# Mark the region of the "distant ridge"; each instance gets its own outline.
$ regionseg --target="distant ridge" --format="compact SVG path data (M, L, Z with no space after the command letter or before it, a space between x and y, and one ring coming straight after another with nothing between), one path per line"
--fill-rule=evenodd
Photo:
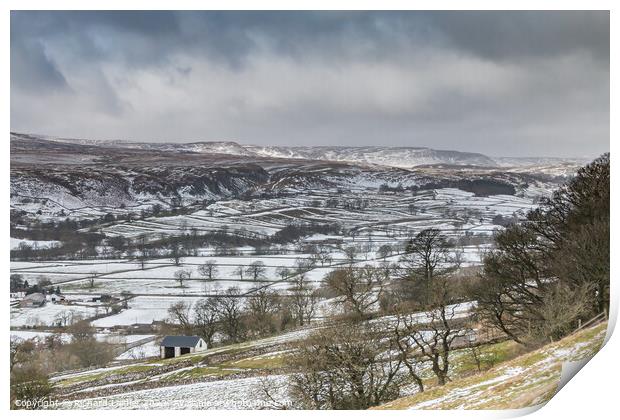
M548 157L515 158L507 157L490 157L481 153L465 152L450 150L440 150L424 147L358 146L273 146L243 145L233 141L201 141L180 143L168 142L142 142L119 140L106 140L63 138L44 135L27 134L11 132L11 140L44 140L58 143L73 144L88 146L107 147L205 154L218 154L249 157L263 157L285 159L299 159L377 165L408 169L424 166L439 165L485 167L519 167L567 164L586 164L589 159L568 159Z
M28 139L35 139L89 146L123 148L165 151L173 151L207 154L211 153L232 155L311 160L359 163L404 168L432 165L446 165L496 167L497 163L492 159L485 155L477 153L443 150L437 150L423 147L339 146L318 146L314 147L292 146L270 146L242 145L234 141L192 142L182 143L162 142L141 142L117 140L107 140L62 138L43 135L17 133L11 132L11 140Z

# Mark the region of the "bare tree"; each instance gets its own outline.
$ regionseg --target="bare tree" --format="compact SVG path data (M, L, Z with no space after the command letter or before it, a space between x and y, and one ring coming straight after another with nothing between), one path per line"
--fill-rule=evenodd
M127 291L121 291L120 296L121 294L122 302L122 306L124 309L128 309L128 301L134 297L134 296L131 292Z
M425 229L408 241L405 247L405 255L399 260L400 284L400 293L403 298L414 301L425 306L430 298L429 293L431 289L434 279L443 278L457 271L460 267L460 259L454 258L450 253L450 248L446 237L437 229Z
M56 314L55 319L55 324L66 327L67 326L71 324L73 319L74 313L73 311L64 310Z
M191 335L193 331L193 326L191 322L191 305L183 301L179 301L172 305L168 309L168 314L170 318L171 322L178 325L185 335Z
M421 359L430 363L433 372L437 378L439 385L443 385L449 380L450 354L457 339L466 337L472 333L467 317L463 317L457 312L460 306L456 301L457 293L453 290L454 286L449 284L449 280L445 279L435 280L432 286L429 308L422 319L416 314L398 314L397 319L397 325L395 330L404 359L411 351L411 346L415 346L416 351ZM419 388L422 383L417 381Z
M202 276L210 281L213 280L214 277L218 275L218 273L217 264L215 260L209 260L199 266L198 271Z
M140 263L141 269L144 270L146 262L150 256L150 252L146 245L146 235L140 235L137 240L137 257Z
M326 276L327 287L337 296L335 300L337 304L343 305L345 311L354 313L358 317L365 318L370 310L380 301L384 286L384 278L381 272L371 266L367 265L365 267L357 269L351 266L333 271Z
M387 257L392 255L393 251L393 250L392 246L388 244L383 244L385 245L380 246L378 250L378 254L380 258L381 258L385 261Z
M482 371L482 361L483 363L482 352L480 346L476 339L471 335L466 336L467 347L472 358L476 366L479 373Z
M241 293L240 288L232 287L226 290L225 294L215 297L215 307L222 326L222 331L230 342L238 342L244 339L245 332L242 320L243 314L243 306L239 296Z
M34 340L25 340L11 336L10 343L10 371L12 371L15 366L26 362L31 358L31 354L35 348Z
M302 326L311 322L315 314L318 297L317 291L308 286L303 273L296 275L293 279L293 285L290 297L293 310L293 315L298 325Z
M213 343L213 338L217 330L219 319L218 304L217 306L216 298L208 298L197 301L194 307L194 327L197 332L205 341L208 347L211 347Z
M174 239L167 245L168 252L168 256L175 266L180 266L183 259L186 255L186 251L181 245L179 241Z
M245 267L243 265L239 265L233 270L233 274L239 277L241 281L242 279L243 281L245 271Z
M96 271L91 271L88 279L89 283L89 288L94 288L95 283L95 279L98 275L98 272Z
M82 367L100 366L110 362L115 357L114 348L112 344L97 341L94 334L95 330L88 321L85 320L76 322L69 327L68 331L72 338L70 345L71 352L78 358Z
M310 258L297 258L295 261L294 265L294 269L295 273L299 274L304 273L311 270L315 268L315 263L314 259Z
M401 259L401 265L404 270L404 276L410 279L421 278L430 283L438 271L445 272L441 268L442 263L449 263L449 248L447 240L438 229L431 228L423 230L407 242L405 249L405 254Z
M396 264L393 264L387 261L383 261L377 266L377 270L383 278L383 282L388 282L392 277L395 272L397 271L398 267Z
M370 241L366 243L361 245L360 248L361 254L362 252L364 256L364 260L368 260L369 257L371 252L372 252L373 248L372 241L371 243Z
M322 268L326 264L330 265L333 259L330 250L324 246L322 246L317 248L317 249L313 255L313 259L320 262Z
M253 294L247 301L247 308L249 319L249 326L260 334L268 333L272 333L276 331L276 316L280 309L280 299L276 292L272 291L268 291L264 289L260 289Z
M424 392L425 388L423 382L420 372L422 363L421 359L417 357L417 353L413 342L409 338L409 331L403 331L401 317L399 316L395 325L393 342L398 353L398 358L406 366L409 375L416 385L419 392Z
M391 340L382 340L380 335L368 324L320 329L300 346L293 361L295 367L302 370L292 376L289 393L299 409L366 409L397 398L405 377L401 369L402 361L382 356L393 351Z
M10 277L10 292L15 292L19 291L24 288L24 283L23 276L20 274L11 274Z
M180 283L180 287L183 287L183 282L191 279L192 271L190 270L176 270L174 274L175 279Z
M355 263L358 257L360 251L359 247L353 246L348 246L350 247L346 247L342 250L345 255L346 258L349 265L351 265Z
M541 314L545 321L533 332L537 337L546 338L550 341L553 341L571 333L573 329L574 322L579 319L583 319L587 317L590 309L594 306L596 296L594 292L595 286L587 283L579 287L573 287L561 282L557 282L552 285L544 296L542 305L540 309Z
M245 273L255 281L257 281L264 277L266 272L266 268L264 262L257 260L248 265Z
M281 278L279 279L284 280L287 278L292 274L291 270L287 267L285 266L281 266L276 269L276 274Z

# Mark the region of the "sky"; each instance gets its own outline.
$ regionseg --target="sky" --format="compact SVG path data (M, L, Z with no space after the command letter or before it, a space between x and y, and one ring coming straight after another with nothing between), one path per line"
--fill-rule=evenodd
M493 156L532 156L593 157L610 149L609 12L538 11L460 12L334 12L12 11L11 16L11 130L63 137L149 141L234 141L245 144L301 146L326 145L352 146L361 145L426 147L484 153Z

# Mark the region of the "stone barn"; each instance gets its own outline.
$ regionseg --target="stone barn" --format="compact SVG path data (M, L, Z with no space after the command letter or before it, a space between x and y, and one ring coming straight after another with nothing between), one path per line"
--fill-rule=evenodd
M185 354L189 354L204 351L207 349L207 344L203 339L197 336L167 336L160 342L160 354L161 358L171 358L180 356Z

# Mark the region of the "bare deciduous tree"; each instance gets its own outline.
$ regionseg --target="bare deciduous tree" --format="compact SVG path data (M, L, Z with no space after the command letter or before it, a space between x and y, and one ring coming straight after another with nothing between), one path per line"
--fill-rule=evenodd
M275 318L280 309L280 299L276 292L263 289L260 289L253 294L247 301L247 308L249 319L248 323L254 331L260 334L271 333L275 332L276 330Z
M215 260L209 260L199 266L198 271L202 277L208 279L209 281L213 280L214 277L218 275L218 273L217 264Z
M290 300L294 317L298 325L302 326L311 322L314 317L316 309L316 305L318 300L318 295L316 291L307 285L305 278L305 274L301 273L296 275L293 280L293 286L291 290Z
M180 287L183 287L183 282L191 279L192 271L188 270L176 270L174 274L175 280L179 282L180 283Z
M366 317L368 313L379 301L383 292L384 286L384 278L381 272L368 265L364 267L357 269L351 266L346 268L333 271L326 276L327 287L336 295L335 303L343 305L345 311L354 313L357 316L362 318Z
M299 373L293 375L290 387L290 395L299 408L310 409L366 409L394 399L399 395L400 386L404 383L405 376L400 368L402 364L401 360L383 357L395 349L391 347L393 341L381 339L381 335L369 325L359 325L322 329L315 333L299 348L293 361L297 369L302 369Z
M210 348L213 344L213 337L217 331L217 327L219 320L219 314L216 299L214 298L206 298L195 303L193 312L194 316L194 326L197 334L203 338Z
M429 297L428 293L435 278L444 277L458 270L460 266L460 259L450 255L450 248L446 237L437 229L425 229L408 241L405 247L405 255L401 257L398 269L400 273L400 293L406 299L413 300L425 306L428 302Z
M313 255L313 259L316 261L320 262L322 268L326 264L331 264L332 260L332 256L330 250L324 246L322 246L317 248L317 249Z
M291 270L287 267L285 266L281 266L276 269L276 274L281 278L279 279L284 280L287 278L292 274Z
M140 263L141 269L144 270L146 262L150 256L150 252L146 245L146 235L140 235L137 240L137 257Z
M89 288L94 288L95 283L95 279L98 275L98 272L96 271L91 271L88 279L89 283Z
M168 308L168 314L170 318L171 322L178 325L185 335L191 335L193 330L193 326L191 322L191 305L184 301L180 301L175 303Z
M181 245L179 241L174 239L168 244L167 248L168 252L168 256L175 266L180 266L183 259L186 255L186 251Z
M359 247L353 246L348 246L350 247L346 247L342 250L345 255L348 264L351 265L355 263L357 259L360 252L360 251Z
M266 272L266 268L264 262L257 260L259 261L254 261L250 264L248 266L245 273L255 281L257 281L264 277Z
M243 314L243 306L239 296L241 293L240 288L232 287L226 290L225 294L215 297L215 307L222 326L222 331L226 336L228 341L233 342L238 342L244 339L245 332L242 320Z
M456 303L454 287L447 279L436 280L431 287L431 301L421 320L417 314L398 314L397 319L397 324L395 331L401 352L405 358L411 351L413 346L418 355L414 356L430 363L433 372L437 378L439 385L443 385L449 380L450 354L456 341L461 338L463 339L472 333L467 317L462 317L459 313L460 304ZM421 382L416 381L421 388Z
M388 244L383 244L385 245L380 246L378 250L378 254L380 258L381 258L385 261L387 257L392 255L393 251L393 250L392 246Z
M233 270L233 274L237 276L242 280L244 279L245 268L243 265L239 265Z

